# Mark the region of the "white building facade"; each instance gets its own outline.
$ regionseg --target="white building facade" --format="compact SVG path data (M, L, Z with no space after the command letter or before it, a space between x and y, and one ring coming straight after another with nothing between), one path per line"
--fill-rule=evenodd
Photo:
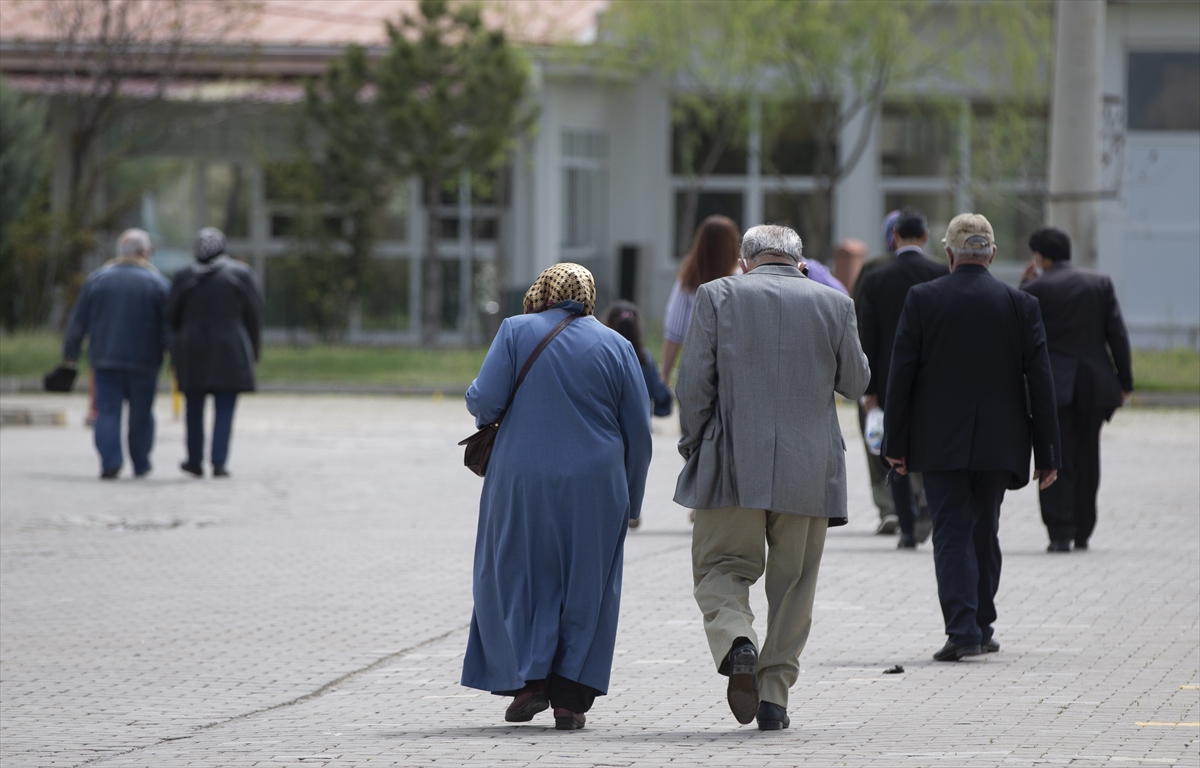
M443 344L486 342L489 308L519 312L519 296L543 268L560 261L582 262L596 273L602 303L619 297L635 300L651 323L660 319L690 233L676 233L679 205L692 181L675 150L671 89L654 76L604 76L545 48L533 48L532 96L540 108L538 127L515 151L505 183L476 191L466 182L442 199L438 231L429 232L416 181L399 184L381 231L362 301L353 313L346 341L402 345L419 342L421 257L428 238L436 237L445 268ZM1098 210L1097 267L1114 278L1135 345L1200 347L1200 3L1190 0L1109 0L1104 5L1103 135ZM311 25L246 53L247 69L269 70L267 80L231 79L227 70L211 72L212 81L178 85L170 97L177 131L154 154L135 161L152 186L125 203L118 226L144 226L156 240L156 258L168 273L189 259L191 235L202 226L220 226L229 234L231 253L254 264L266 287L269 325L276 337L304 338L306 320L296 308L294 217L298 209L274 181L288 161L303 76L316 74L352 40L380 56L379 23L337 28L338 5L331 2L323 18L291 21ZM1028 257L1027 236L1046 220L1047 140L1032 141L1019 169L1008 177L982 172L991 160L971 137L992 118L1003 92L983 74L977 88L942 81L888 96L871 123L862 157L835 189L831 238L866 240L873 254L883 251L881 223L886 211L908 204L926 211L936 244L951 217L961 211L987 214L998 234L997 275L1015 284ZM795 223L817 183L796 143L764 147L765 137L753 129L744 145L726 152L700 189L697 221L714 212L729 215L742 229L765 222ZM0 29L0 72L11 86L49 95L46 55ZM1048 136L1049 103L1025 115L1031 134ZM838 151L848 152L863 128L862 115L845 127ZM361 8L389 18L399 6L384 0ZM112 203L125 194L116 178L100 194ZM560 7L591 16L604 3ZM60 135L58 178L65 173L66 135ZM336 234L345 224L332 211L327 226ZM271 33L279 19L266 19L261 35ZM747 94L749 111L759 110L755 95ZM323 32L330 37L318 46L310 40Z

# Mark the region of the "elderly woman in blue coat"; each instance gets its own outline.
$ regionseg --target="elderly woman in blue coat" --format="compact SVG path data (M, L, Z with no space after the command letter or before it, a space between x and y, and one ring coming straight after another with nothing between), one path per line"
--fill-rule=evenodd
M461 684L515 698L504 717L508 722L526 722L552 705L558 730L581 729L595 697L607 693L617 630L625 537L629 520L639 518L651 449L649 401L638 358L630 343L594 318L595 288L591 272L576 264L556 264L543 272L525 296L523 316L505 319L465 400L480 427L491 423L503 412L522 366L542 339L570 314L580 315L557 335L535 361L500 426L482 489L474 564L474 607Z

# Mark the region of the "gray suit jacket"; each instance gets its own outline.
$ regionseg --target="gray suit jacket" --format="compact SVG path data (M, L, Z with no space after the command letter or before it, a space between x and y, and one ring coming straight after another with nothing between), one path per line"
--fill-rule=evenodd
M678 446L687 463L678 480L675 501L690 508L713 509L734 506L818 517L843 518L847 516L845 448L836 411L834 391L854 400L863 394L870 377L867 360L861 348L852 299L835 290L816 283L789 265L763 265L742 276L718 279L698 289L691 324L683 348L677 388L683 433Z

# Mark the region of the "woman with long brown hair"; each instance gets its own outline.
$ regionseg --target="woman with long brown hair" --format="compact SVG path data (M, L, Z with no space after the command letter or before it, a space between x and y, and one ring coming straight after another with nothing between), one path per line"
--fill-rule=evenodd
M668 385L676 359L685 339L691 318L695 294L699 286L710 281L735 274L740 245L740 234L736 225L730 218L720 215L712 215L702 221L696 231L690 250L683 259L680 271L669 298L664 319L664 341L661 379Z

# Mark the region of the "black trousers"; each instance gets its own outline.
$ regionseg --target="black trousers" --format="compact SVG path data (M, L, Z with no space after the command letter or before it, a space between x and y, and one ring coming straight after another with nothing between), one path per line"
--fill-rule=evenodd
M1039 492L1042 516L1051 540L1072 540L1086 544L1095 529L1097 515L1096 500L1100 479L1100 430L1111 412L1107 409L1083 408L1065 406L1058 409L1062 459L1056 482L1048 488Z
M548 678L544 679L526 681L526 685L538 683L545 683L548 697L553 708L564 708L577 713L586 713L593 705L596 697L603 694L596 689L553 673ZM509 696L517 696L522 690L509 690L507 691L494 691L492 695Z
M548 694L552 708L565 708L576 713L585 713L590 710L599 691L592 688L553 673L547 679Z
M1001 555L998 539L999 510L1012 473L1006 471L955 470L923 473L925 490L933 525L932 535L938 592L947 634L953 643L967 645L979 645L991 639L997 614L994 601L1000 579Z

